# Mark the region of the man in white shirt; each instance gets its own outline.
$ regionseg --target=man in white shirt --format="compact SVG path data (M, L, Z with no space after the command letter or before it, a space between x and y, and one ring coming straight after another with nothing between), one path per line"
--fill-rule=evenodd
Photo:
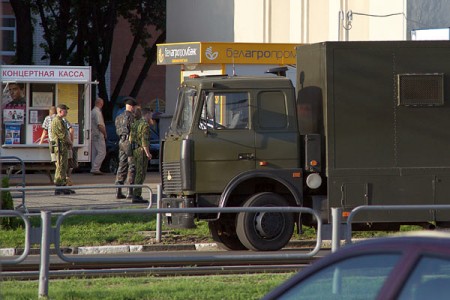
M104 174L99 170L106 155L106 143L105 141L107 137L105 124L103 116L101 110L104 104L104 100L101 98L97 98L95 102L95 106L91 112L91 122L92 144L92 157L91 170L90 172L94 175L100 175Z

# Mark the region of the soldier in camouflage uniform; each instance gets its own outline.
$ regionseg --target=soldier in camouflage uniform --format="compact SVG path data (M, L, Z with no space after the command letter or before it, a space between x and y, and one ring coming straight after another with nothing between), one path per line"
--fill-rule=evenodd
M119 164L116 176L115 184L119 185L123 185L127 179L127 184L134 184L135 174L135 167L133 158L132 153L126 153L123 146L129 141L129 137L131 128L131 125L134 121L134 108L137 103L133 98L128 98L125 102L126 108L124 112L116 117L115 126L116 124L116 132L119 137ZM122 193L121 188L118 187L116 197L118 199L125 199L123 198L131 199L134 203L137 199L133 195L133 190L131 187L126 198Z
M150 134L150 128L149 123L153 122L152 121L150 108L146 107L141 108L136 106L135 111L135 120L131 127L131 140L135 145L133 152L133 157L136 168L135 184L143 184L146 176L148 163L149 159L151 159L151 155L149 150ZM142 188L135 188L133 193L136 198L143 203L149 203L142 198Z
M51 138L53 150L54 154L55 152L56 161L55 163L56 167L54 179L55 186L67 186L66 177L68 166L68 152L71 147L72 143L71 139L70 139L68 130L63 118L67 116L67 110L69 109L65 104L61 104L57 106L57 115L53 119L51 123ZM59 190L55 190L55 195L64 194L70 194L74 192L74 191L67 189L63 189Z

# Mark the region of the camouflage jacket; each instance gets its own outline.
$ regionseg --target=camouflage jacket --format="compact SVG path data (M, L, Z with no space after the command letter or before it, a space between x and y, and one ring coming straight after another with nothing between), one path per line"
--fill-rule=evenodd
M115 122L116 132L119 137L130 134L131 126L131 125L134 121L134 116L132 112L126 110L118 116L116 118Z
M51 140L53 141L57 141L59 145L65 149L69 148L70 145L68 141L69 141L69 134L66 123L64 121L60 116L57 116L52 119L51 124Z
M131 127L131 141L135 143L140 147L149 146L150 138L150 127L147 121L146 120L141 118L141 119L134 121Z

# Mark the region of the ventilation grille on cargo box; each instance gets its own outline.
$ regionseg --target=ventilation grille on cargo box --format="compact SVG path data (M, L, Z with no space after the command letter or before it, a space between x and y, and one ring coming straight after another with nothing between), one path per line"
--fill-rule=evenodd
M398 105L407 106L430 106L443 105L444 99L444 75L442 74L432 73L434 74L398 74L397 83L398 81Z

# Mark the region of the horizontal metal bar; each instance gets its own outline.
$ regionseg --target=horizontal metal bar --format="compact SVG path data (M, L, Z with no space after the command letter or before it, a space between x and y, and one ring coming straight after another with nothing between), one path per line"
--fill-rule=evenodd
M55 227L56 230L55 245L56 254L63 260L67 262L96 262L100 263L113 262L170 262L174 263L191 262L214 262L221 261L242 260L255 262L276 259L281 261L285 260L300 259L311 257L315 255L319 252L321 245L321 231L322 223L320 217L317 212L309 208L301 207L228 207L224 208L172 208L121 210L74 210L63 213L57 220ZM90 215L113 214L141 214L164 213L213 213L215 212L227 213L248 212L273 212L296 213L307 213L311 214L316 218L318 227L316 244L313 250L306 254L293 254L281 253L271 254L250 252L250 254L240 255L227 255L226 257L214 255L194 256L181 256L143 257L123 257L119 258L97 257L67 257L60 248L60 228L65 218L74 215Z
M410 210L450 210L450 205L439 205L434 205L372 205L368 206L368 205L359 206L353 209L347 219L346 234L346 243L351 243L352 235L352 223L355 216L359 213L363 211L376 211L393 210L398 211L403 210L401 211Z
M239 266L205 266L183 267L163 267L125 268L97 269L53 270L49 271L49 277L58 278L69 276L114 276L118 274L136 275L137 274L176 275L185 274L183 275L208 274L232 274L246 272L266 272L270 271L275 272L297 270L305 266L303 265L245 265ZM6 278L37 278L39 275L39 271L11 271L9 272L2 272L2 276Z

